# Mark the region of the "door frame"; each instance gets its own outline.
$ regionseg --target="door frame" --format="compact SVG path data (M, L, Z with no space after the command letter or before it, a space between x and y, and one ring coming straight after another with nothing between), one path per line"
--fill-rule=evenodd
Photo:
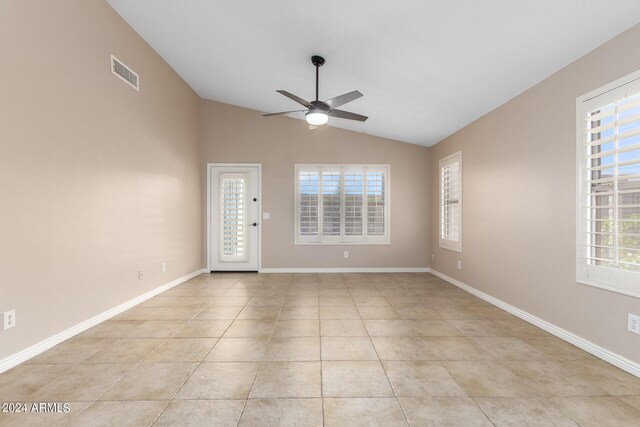
M261 245L262 239L262 163L207 163L206 207L207 214L206 219L207 258L207 272L211 272L211 223L212 219L211 210L211 182L212 172L214 167L257 167L258 177L258 215L257 252L257 257L258 273L262 272L262 258L261 253L262 249Z

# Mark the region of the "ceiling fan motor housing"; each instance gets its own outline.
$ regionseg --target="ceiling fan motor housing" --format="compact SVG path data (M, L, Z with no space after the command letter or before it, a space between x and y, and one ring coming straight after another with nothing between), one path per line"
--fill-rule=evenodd
M311 101L310 103L314 108L310 109L310 111L322 112L329 113L331 109L329 105L321 101L315 100L317 101Z
M322 66L325 62L325 59L322 57L318 55L315 55L311 57L312 64L317 67L318 67Z

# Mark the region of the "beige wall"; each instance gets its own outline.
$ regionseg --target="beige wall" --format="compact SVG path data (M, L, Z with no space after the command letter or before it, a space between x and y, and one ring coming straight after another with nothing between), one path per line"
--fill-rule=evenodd
M200 131L200 99L144 41L102 0L4 0L0 1L0 257L0 311L17 309L17 327L0 333L0 359L25 348L156 287L201 268ZM110 73L109 56L112 52L141 75L141 92L137 92ZM168 271L162 275L159 264L167 261ZM138 267L145 270L144 280L138 281Z
M330 127L310 131L306 122L285 117L262 117L260 112L211 101L203 101L203 172L207 163L226 162L263 163L263 212L271 213L271 219L262 223L262 248L263 268L296 268L427 267L429 255L429 172L429 152L427 148ZM294 246L294 167L295 163L391 163L391 245L362 245ZM343 250L349 250L351 256L347 259L343 258ZM203 260L206 265L206 249Z
M640 337L627 332L627 312L640 313L639 299L575 283L575 245L576 153L575 102L577 97L623 76L640 69L640 26L635 26L497 109L434 146L431 152L431 248L436 260L431 266L439 271L632 360L640 363ZM463 254L438 248L438 160L458 150L463 150ZM458 259L463 260L463 271L458 271L455 264Z

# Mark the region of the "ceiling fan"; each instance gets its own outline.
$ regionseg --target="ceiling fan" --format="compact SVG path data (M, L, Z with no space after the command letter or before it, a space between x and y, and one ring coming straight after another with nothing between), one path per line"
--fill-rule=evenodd
M319 100L319 69L325 62L325 58L315 55L311 57L312 64L316 67L316 100L309 102L299 97L284 90L277 90L277 92L289 98L307 108L305 109L265 114L262 116L272 116L292 113L297 112L306 112L305 116L307 123L311 126L319 126L327 123L329 117L333 117L364 122L369 117L337 109L338 107L355 100L363 96L363 94L356 90L330 99L324 102Z

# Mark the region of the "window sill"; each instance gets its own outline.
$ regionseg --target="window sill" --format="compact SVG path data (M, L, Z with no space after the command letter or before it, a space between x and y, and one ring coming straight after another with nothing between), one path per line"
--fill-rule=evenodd
M462 251L462 244L461 242L457 242L442 240L440 240L439 245L440 248L452 251L461 253Z
M384 242L294 242L294 245L299 246L357 246L378 245L390 245L391 243L389 240Z
M621 294L633 297L640 298L640 289L631 289L623 285L613 285L605 284L583 279L576 279L576 282L580 284L598 288L601 289Z

